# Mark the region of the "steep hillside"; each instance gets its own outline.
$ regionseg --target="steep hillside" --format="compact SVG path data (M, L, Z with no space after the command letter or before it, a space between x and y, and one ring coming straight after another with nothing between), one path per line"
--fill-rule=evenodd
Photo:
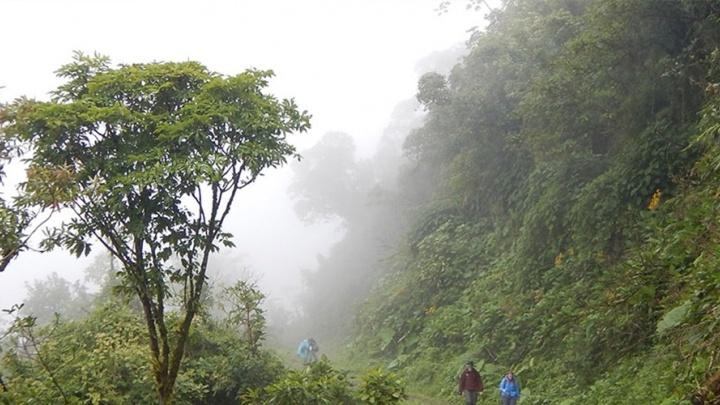
M384 360L430 394L453 395L455 376L464 359L475 359L492 388L509 367L520 373L526 404L599 403L716 403L720 380L716 348L720 338L719 216L718 157L720 56L720 4L714 1L600 0L514 0L492 15L490 28L470 39L471 52L447 77L430 73L420 80L418 98L429 112L425 124L405 141L405 151L415 166L403 173L401 194L416 196L416 189L435 189L430 199L400 198L414 215L412 230L397 248L360 315L354 345L355 354ZM498 401L492 389L482 403Z

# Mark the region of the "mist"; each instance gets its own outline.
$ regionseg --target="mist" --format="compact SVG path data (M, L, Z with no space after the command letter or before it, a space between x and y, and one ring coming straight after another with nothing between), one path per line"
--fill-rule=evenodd
M679 1L629 0L328 0L95 2L68 0L51 2L11 0L0 5L3 45L0 81L0 403L315 404L495 404L716 403L720 395L720 276L719 186L720 178L720 3L715 0Z
M313 115L311 132L291 138L301 156L310 152L332 132L342 132L352 144L352 153L348 158L368 167L362 193L368 193L377 185L392 189L393 175L401 165L401 141L422 114L413 100L418 77L427 70L448 70L463 51L467 30L481 23L481 14L462 12L461 8L439 15L434 1L366 2L316 2L300 5L296 2L246 2L242 4L216 2L202 8L191 2L155 2L136 7L111 3L44 3L44 13L36 14L31 3L9 2L0 6L5 19L0 35L7 38L29 29L25 22L32 16L35 31L5 45L0 77L0 100L8 101L21 95L47 100L47 93L60 83L52 72L70 59L73 49L106 54L116 63L130 63L154 60L200 60L219 72L229 73L248 67L271 68L276 72L270 90L280 97L291 96ZM233 208L226 229L234 235L235 249L224 249L212 260L210 277L225 285L245 276L253 277L268 296L267 305L300 319L307 310L308 285L321 264L349 233L347 219L334 212L316 219L303 218L293 185L309 160L304 159L267 172L243 192ZM97 243L90 256L77 258L59 249L48 253L24 252L0 276L0 309L22 303L37 283L67 281L68 285L94 292L97 287L87 280L86 270L107 254ZM3 189L6 197L13 194L13 187L24 178L22 166L16 162L8 168L8 179ZM82 18L86 23L82 27L62 22L72 18ZM133 21L133 31L119 29L124 21ZM99 15L114 14L111 24ZM0 323L10 319L2 313Z

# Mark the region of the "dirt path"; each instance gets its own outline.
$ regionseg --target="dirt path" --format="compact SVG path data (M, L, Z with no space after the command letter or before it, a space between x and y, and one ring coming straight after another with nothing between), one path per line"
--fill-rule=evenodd
M449 403L444 400L439 399L426 396L421 394L415 393L409 393L408 401L404 402L407 405L449 405Z

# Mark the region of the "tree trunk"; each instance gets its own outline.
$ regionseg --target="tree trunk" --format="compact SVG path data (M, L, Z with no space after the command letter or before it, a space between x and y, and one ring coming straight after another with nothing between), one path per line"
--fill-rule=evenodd
M246 309L246 324L247 332L248 344L252 352L254 353L256 352L255 347L255 343L253 334L253 330L251 322L251 313L250 309Z

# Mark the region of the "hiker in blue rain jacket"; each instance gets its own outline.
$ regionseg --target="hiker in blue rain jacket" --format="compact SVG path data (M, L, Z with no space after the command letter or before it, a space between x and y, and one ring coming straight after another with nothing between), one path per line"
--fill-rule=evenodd
M298 347L297 351L297 355L302 359L304 365L309 365L317 360L316 354L319 349L317 344L313 338L309 338L303 340Z
M520 396L521 389L519 383L515 377L512 371L509 371L503 378L500 383L500 390L502 405L516 405L517 402Z

